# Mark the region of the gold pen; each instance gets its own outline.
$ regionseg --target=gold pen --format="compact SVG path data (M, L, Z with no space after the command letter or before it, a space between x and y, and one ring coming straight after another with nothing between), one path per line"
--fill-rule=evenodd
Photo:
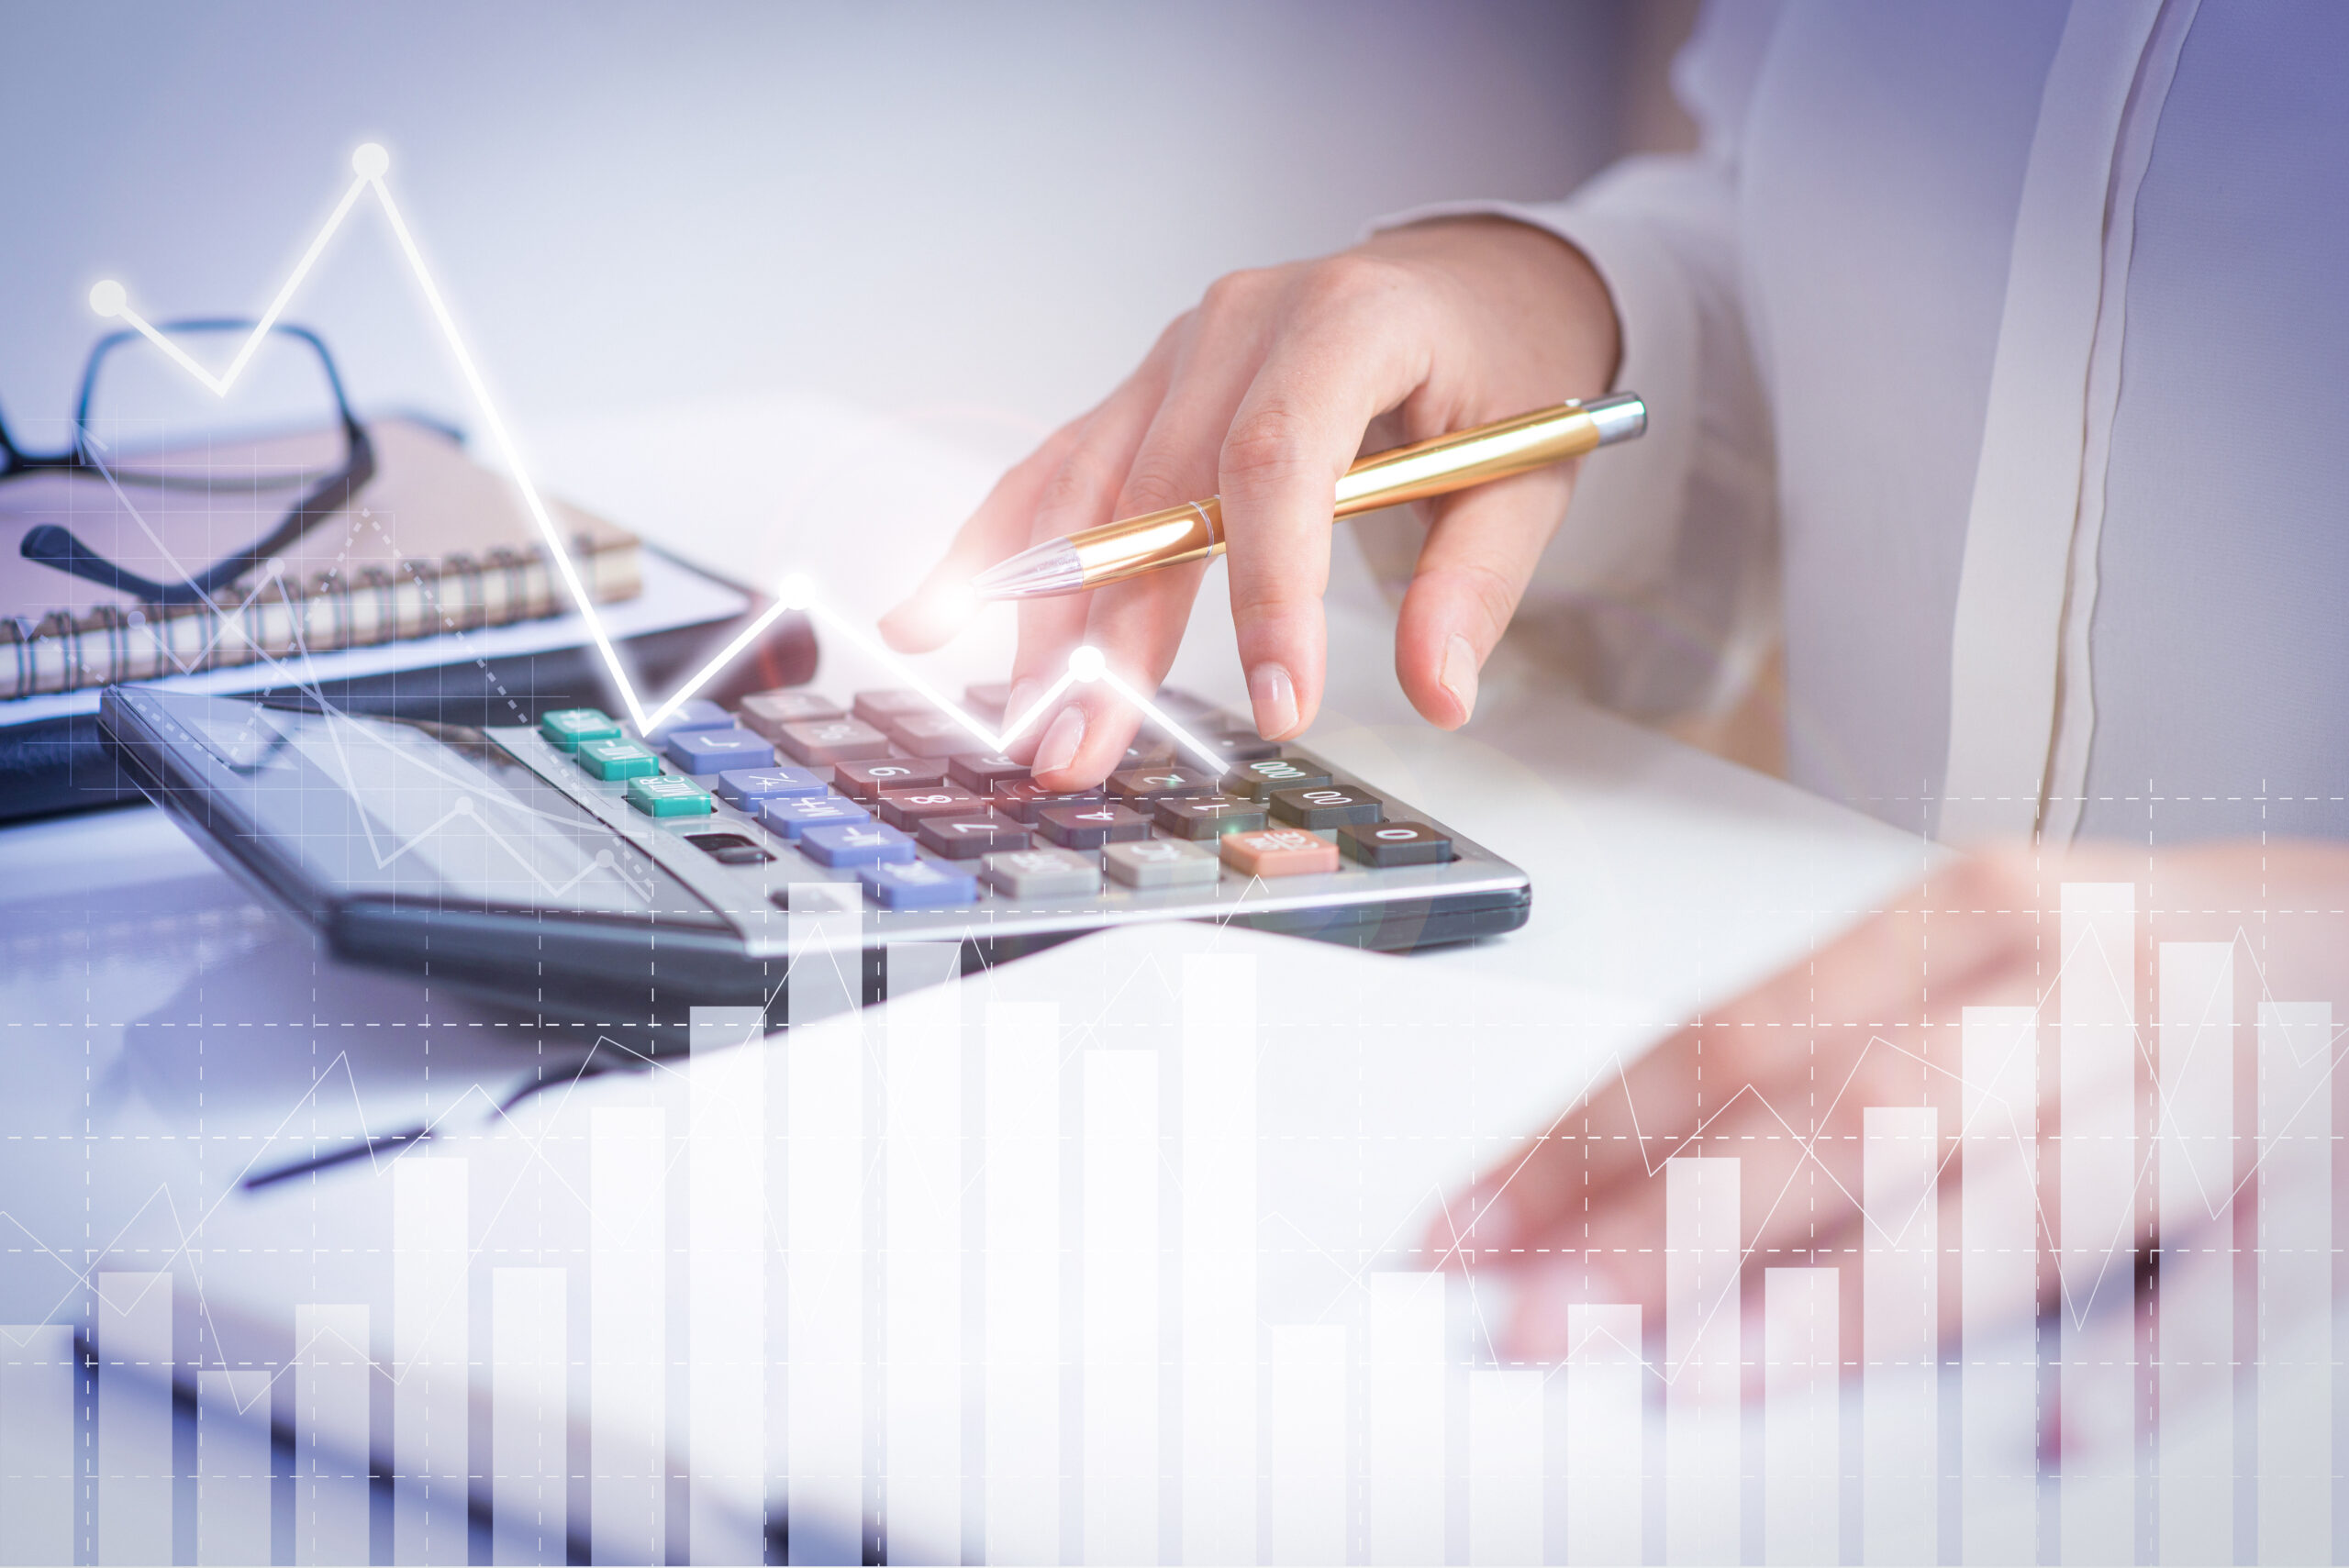
M1646 425L1645 403L1634 394L1619 394L1586 404L1575 401L1358 459L1335 487L1333 519L1455 491L1542 467L1642 434ZM1226 550L1219 496L1110 522L1032 547L977 574L971 588L982 599L1021 599L1071 594L1185 562L1210 559Z

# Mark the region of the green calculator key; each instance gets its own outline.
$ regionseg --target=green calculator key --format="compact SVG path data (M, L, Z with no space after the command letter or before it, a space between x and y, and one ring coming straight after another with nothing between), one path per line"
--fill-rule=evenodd
M631 806L656 817L705 815L714 812L712 795L689 780L672 776L631 778L627 787L627 797Z
M550 742L567 751L576 751L583 742L618 739L623 734L617 722L600 710L590 708L573 708L548 712L542 716L540 724L541 735Z
M576 760L592 776L608 781L654 777L662 772L658 756L640 743L622 739L589 740L577 747Z

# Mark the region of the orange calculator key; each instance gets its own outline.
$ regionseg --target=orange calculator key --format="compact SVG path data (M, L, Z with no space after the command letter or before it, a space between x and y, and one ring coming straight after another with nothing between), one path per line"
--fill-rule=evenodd
M1310 831L1295 828L1279 828L1226 834L1220 839L1220 854L1225 863L1244 874L1270 877L1334 872L1339 869L1339 854L1336 845Z

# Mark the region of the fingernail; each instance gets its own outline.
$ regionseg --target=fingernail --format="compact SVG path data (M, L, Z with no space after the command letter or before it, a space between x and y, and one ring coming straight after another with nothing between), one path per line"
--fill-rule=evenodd
M1478 664L1474 650L1464 637L1454 634L1448 640L1439 676L1440 683L1460 704L1464 720L1474 712L1478 684Z
M1249 690L1258 733L1264 739L1283 738L1297 726L1297 707L1292 678L1283 664L1268 661L1256 666L1249 677Z
M1037 774L1063 771L1073 763L1087 728L1082 707L1072 706L1062 710L1052 722L1038 748L1032 770Z

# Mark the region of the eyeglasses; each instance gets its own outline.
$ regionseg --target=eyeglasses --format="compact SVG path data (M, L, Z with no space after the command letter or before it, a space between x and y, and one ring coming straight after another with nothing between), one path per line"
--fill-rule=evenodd
M239 583L263 562L288 550L318 522L345 506L376 472L373 445L350 406L331 357L317 334L300 327L273 323L239 384L253 384L237 409L202 390L136 330L112 332L95 345L76 400L72 447L50 454L21 450L0 419L0 483L43 473L94 475L121 489L241 496L258 503L281 491L295 497L276 525L253 543L173 583L154 580L108 560L61 524L44 523L27 530L18 549L21 556L158 606L206 602ZM250 319L208 318L165 323L158 329L182 348L247 339L258 327Z

